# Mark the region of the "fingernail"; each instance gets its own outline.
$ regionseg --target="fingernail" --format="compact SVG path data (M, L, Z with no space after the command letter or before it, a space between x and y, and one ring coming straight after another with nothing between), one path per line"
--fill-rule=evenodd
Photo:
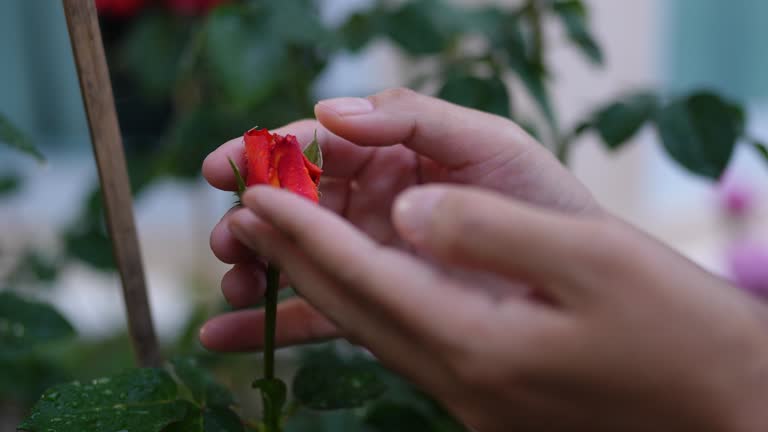
M397 226L408 239L410 241L419 243L423 241L426 236L428 230L428 226L432 220L435 207L444 194L442 189L435 187L415 187L406 191L399 196L394 204L393 217Z
M374 108L373 104L367 99L361 98L344 97L340 98L329 99L319 102L319 105L330 109L342 116L360 115L372 112Z

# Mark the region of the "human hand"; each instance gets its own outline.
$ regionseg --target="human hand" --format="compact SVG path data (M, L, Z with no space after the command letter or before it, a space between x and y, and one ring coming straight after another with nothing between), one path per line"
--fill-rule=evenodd
M405 246L389 218L392 201L403 190L412 185L435 182L469 184L497 191L530 203L571 213L600 213L599 209L587 190L544 148L508 119L454 105L398 88L364 99L345 98L321 102L315 107L318 121L301 121L277 130L280 134L295 134L301 143L308 143L316 129L325 157L321 204L344 217L378 242L397 247ZM229 217L225 216L211 234L211 249L221 261L236 265L222 278L222 289L226 298L234 307L244 307L256 303L263 294L265 286L262 260L232 236L228 227ZM263 315L260 311L245 310L219 317L213 323L217 332L209 332L201 339L208 348L219 350L247 350L261 347ZM226 190L235 190L236 183L227 159L233 159L245 174L242 138L237 138L223 145L206 158L202 173L213 186ZM314 322L318 335L335 336L334 328L302 300L292 300L281 306L280 312L286 321L307 320ZM285 343L301 339L300 335L288 336L291 329L281 326Z
M231 214L228 223L234 235L252 250L287 271L300 294L348 336L371 350L384 364L404 374L443 403L455 415L476 431L746 431L768 431L768 414L763 406L768 397L768 322L764 307L674 252L615 219L601 215L568 215L523 204L492 192L466 187L436 185L411 188L397 198L391 214L399 237L418 253L432 257L428 262L395 247L382 245L337 215L283 191L265 187L253 187L243 196L244 207ZM429 263L433 261L490 273L532 287L538 298L486 289L485 284L458 279ZM312 314L292 316L289 308L278 337L286 344L327 336L328 328Z

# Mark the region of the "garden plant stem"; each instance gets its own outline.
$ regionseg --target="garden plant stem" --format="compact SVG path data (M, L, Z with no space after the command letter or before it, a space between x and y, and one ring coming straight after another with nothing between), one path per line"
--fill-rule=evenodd
M265 321L264 348L264 379L271 380L275 378L274 356L275 346L276 319L277 297L279 286L280 273L278 268L274 264L269 263L267 269L267 285L265 297ZM280 408L273 404L265 405L265 413L264 420L268 431L273 432L280 432ZM267 409L268 405L271 409Z

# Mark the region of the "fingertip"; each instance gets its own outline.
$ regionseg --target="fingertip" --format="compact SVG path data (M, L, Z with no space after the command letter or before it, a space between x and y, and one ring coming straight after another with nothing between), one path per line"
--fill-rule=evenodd
M219 351L219 347L217 343L217 331L215 322L217 318L213 318L202 325L198 333L198 338L202 346L206 349L212 351Z
M202 172L203 176L212 186L222 190L234 191L237 187L235 177L229 162L230 159L236 164L242 175L247 175L247 169L243 147L242 138L238 137L228 141L209 154L204 160L202 166Z
M324 101L319 101L314 107L315 116L320 125L327 130L339 136L343 136L344 117L341 115Z
M263 296L266 288L264 274L264 266L260 263L249 263L245 264L237 264L222 276L221 286L222 292L225 298L230 305L235 308L244 308L256 304Z
M215 226L211 233L209 240L210 249L216 258L227 264L234 264L245 260L249 258L251 254L250 250L235 237L229 228L228 216Z
M434 218L436 209L446 192L444 187L433 185L419 186L409 188L397 196L392 208L392 220L400 235L412 244L421 245L427 240L430 225Z

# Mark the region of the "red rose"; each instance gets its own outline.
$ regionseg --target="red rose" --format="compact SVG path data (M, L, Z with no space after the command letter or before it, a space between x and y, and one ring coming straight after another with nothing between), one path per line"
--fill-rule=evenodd
M167 7L176 13L184 15L204 15L220 4L225 2L227 0L166 0Z
M313 201L318 202L318 185L322 171L319 167L314 164L303 154L300 146L295 136L291 135L282 136L277 134L271 134L267 129L252 129L244 134L245 152L248 169L246 179L246 185L267 184L292 191Z
M146 6L149 0L96 0L95 3L99 14L125 18L131 17L135 15Z

